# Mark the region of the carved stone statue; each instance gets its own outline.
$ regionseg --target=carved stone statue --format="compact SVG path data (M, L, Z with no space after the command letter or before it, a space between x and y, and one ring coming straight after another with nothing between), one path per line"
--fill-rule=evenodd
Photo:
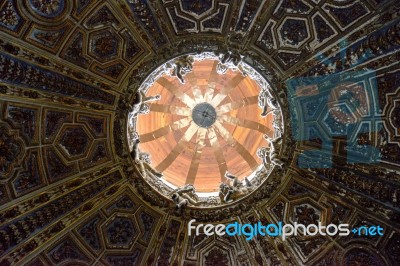
M268 106L273 112L273 110L277 110L279 107L277 100L273 97L267 89L263 89L260 93L258 97L258 104L260 108L262 108L263 112L262 110L261 116L264 117L268 114Z
M138 145L140 142L139 138L138 138L134 141L133 146L133 148L131 152L131 156L135 163L139 164L140 162L139 156L140 154L139 150Z
M219 188L220 190L219 195L222 202L230 202L239 198L248 193L252 189L253 185L247 178L246 176L242 183L240 182L237 177L231 174L227 171L226 170L225 177L230 180L231 184L230 185L223 183L220 184Z
M166 66L167 69L172 69L172 71L169 76L176 76L180 81L183 85L185 83L184 76L188 73L192 71L194 59L193 56L188 55L186 56L182 56L176 59L172 64L168 63Z
M179 209L188 205L200 205L199 199L195 192L195 189L193 185L189 184L186 185L173 191L172 197L171 197L174 202L176 205L177 209Z
M188 200L182 197L177 193L174 193L171 198L172 198L172 199L176 205L176 209L180 209L183 208L187 206L189 202Z
M234 187L240 187L244 184L245 186L250 187L252 186L251 182L245 176L243 183L241 184L238 178L227 171L225 173L225 177L231 180L231 185Z
M136 140L139 139L139 135L135 128L134 122L132 117L128 118L130 119L128 125L128 137L129 147L132 148Z
M135 97L131 107L130 110L129 110L132 116L135 117L139 114L145 114L149 113L149 106L146 104L144 103L157 100L160 100L161 96L160 95L150 96L146 96L144 92L138 90L135 95Z
M160 178L164 175L153 168L151 166L151 159L149 154L148 153L140 152L138 146L140 142L139 138L134 141L134 143L133 148L131 152L131 156L135 163L139 165L141 174L146 178L146 177L150 178L153 177Z
M273 127L276 135L278 136L282 136L283 132L282 123L282 119L278 110L275 110L273 111L274 117L272 124Z
M140 159L141 165L140 163L141 171L145 177L154 177L159 178L163 177L163 173L156 171L151 165L151 159L150 154L144 152L140 152Z
M257 151L257 155L262 159L265 166L269 164L272 164L277 166L281 168L284 166L285 162L280 158L279 153L279 148L282 137L280 137L273 139L268 137L268 135L264 135L264 137L270 144L270 146L268 147L259 148Z
M234 71L238 69L245 77L246 75L246 71L242 68L240 64L242 60L242 56L236 51L231 51L227 50L223 53L217 55L221 61L217 64L216 71L219 74L224 74L230 69L234 70Z

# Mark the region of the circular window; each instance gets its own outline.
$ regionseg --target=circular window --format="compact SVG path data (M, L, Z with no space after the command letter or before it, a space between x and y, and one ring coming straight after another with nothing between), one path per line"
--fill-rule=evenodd
M180 57L170 61L156 69L145 81L136 94L129 122L129 137L133 153L137 153L136 162L140 164L144 178L160 192L170 197L176 192L185 191L195 201L189 201L189 204L204 206L231 202L247 194L260 185L274 166L264 158L265 149L271 150L271 141L281 135L282 130L279 126L281 119L280 108L267 83L253 68L241 61L236 61L212 54L199 54Z
M217 116L215 108L210 104L206 102L205 102L197 104L193 109L192 112L192 120L200 127L205 128L209 128L215 123Z

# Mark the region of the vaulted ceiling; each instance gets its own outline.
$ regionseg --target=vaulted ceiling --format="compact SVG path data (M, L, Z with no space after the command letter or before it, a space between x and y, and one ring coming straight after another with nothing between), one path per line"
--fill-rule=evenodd
M0 7L0 264L41 265L286 265L396 265L400 259L400 121L400 23L400 6L397 0L319 0L277 1L255 0L230 1L224 0L156 0L76 1L54 0L3 0ZM285 134L287 149L281 152L287 163L284 169L277 171L256 191L241 201L212 209L188 208L178 213L172 201L159 193L142 178L128 154L126 101L131 101L133 96L128 88L137 88L149 73L164 62L183 54L222 50L225 46L238 50L246 61L267 79L280 99L287 130ZM188 236L187 221L191 219L214 222L261 222L346 223L355 226L378 224L385 228L384 236L292 237L286 241L276 238L259 237L247 242L243 236L223 237ZM304 90L299 107L289 105L294 97L290 92L294 85L327 84L333 80L341 80L355 100L337 92L317 94ZM336 112L337 106L325 104L323 98L330 94L336 100L342 100L350 110L355 102L368 103L348 118L363 121L350 131L325 114L331 111L338 116L346 114ZM309 126L303 135L297 133L299 120ZM329 156L330 167L325 166Z

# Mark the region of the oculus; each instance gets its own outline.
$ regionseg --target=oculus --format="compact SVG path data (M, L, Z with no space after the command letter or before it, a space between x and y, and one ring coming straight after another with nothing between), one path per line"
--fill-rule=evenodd
M196 125L203 128L208 128L212 126L215 122L217 116L215 108L210 104L205 102L203 103L197 104L193 109L192 114L192 118Z

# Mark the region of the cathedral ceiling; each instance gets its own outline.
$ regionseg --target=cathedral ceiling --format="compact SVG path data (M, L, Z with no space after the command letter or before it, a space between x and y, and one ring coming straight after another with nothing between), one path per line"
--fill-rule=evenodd
M400 7L397 1L385 0L346 1L324 0L275 1L257 0L230 1L222 0L187 1L183 0L118 0L114 1L62 0L5 0L0 2L0 265L196 265L396 265L400 259L400 103L400 19ZM242 201L219 208L204 210L189 207L182 212L177 212L172 201L158 193L142 179L130 156L127 139L127 103L134 99L131 88L137 89L149 73L164 62L183 54L220 50L227 46L240 52L244 61L252 66L267 79L280 99L287 128L286 150L281 152L287 163L283 170L279 170L253 194ZM225 237L188 236L186 222L193 217L201 221L279 222L328 223L348 223L352 226L379 224L386 228L383 236L292 237L285 242L280 239L261 237L247 242L243 236ZM300 106L288 105L293 96L290 92L293 87L344 79L351 82L345 84L349 95L332 92L331 96L351 110L358 109L354 116L345 118L359 121L349 133L326 114L330 110L338 116L347 115L336 111L336 107L326 100L330 92L315 94L305 91ZM306 152L322 148L328 138L331 151L330 168L322 167L327 161L321 154ZM309 127L302 136L289 124L298 122L300 116ZM354 158L374 159L375 164L361 163ZM353 101L367 104L357 109Z

